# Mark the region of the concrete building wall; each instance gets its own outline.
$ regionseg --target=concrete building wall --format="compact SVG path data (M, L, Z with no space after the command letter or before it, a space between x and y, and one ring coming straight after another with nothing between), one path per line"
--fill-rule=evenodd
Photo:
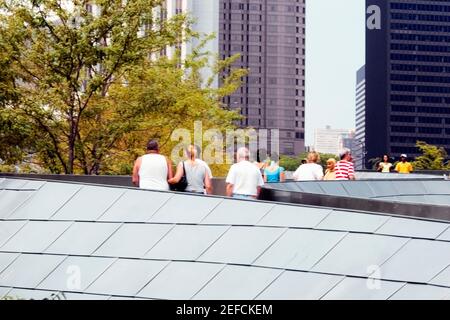
M214 66L215 58L219 56L219 10L220 0L187 0L185 10L191 14L195 21L192 29L205 37L211 35L215 35L215 37L206 43L203 52L207 52L211 54L209 61L210 67ZM192 49L197 47L200 45L201 39L199 40L195 40L191 43L188 43L186 48L188 53L192 52ZM205 82L213 75L211 68L206 68L202 72L202 77ZM212 85L214 87L218 87L218 76L215 76Z
M219 0L166 0L164 5L168 18L180 13L186 13L194 22L192 26L193 31L198 33L201 38L181 43L176 47L169 47L164 54L170 56L174 53L176 49L180 49L182 59L184 59L192 53L194 48L198 47L204 38L211 35L215 35L215 37L206 43L201 52L210 53L209 67L202 69L202 78L205 84L213 74L212 70L215 60L215 58L219 56L219 43L218 39L219 29ZM218 87L218 76L215 76L211 87Z
M298 154L304 150L305 113L305 47L306 43L305 16L305 0L166 0L168 16L181 12L188 12L195 20L194 30L202 34L216 34L217 38L207 43L204 50L224 58L237 54L242 55L235 66L249 69L249 75L244 80L242 87L224 102L233 109L240 109L245 119L239 125L258 129L279 129L279 150L274 150L287 155ZM188 55L199 42L195 41L180 44L182 56ZM203 75L204 80L211 76L211 70L205 69ZM268 150L273 142L269 130ZM175 48L168 48L167 54L172 54ZM220 80L216 78L213 85L217 86Z
M241 53L237 66L249 69L249 74L240 90L225 101L231 108L241 109L241 113L247 118L241 122L241 126L248 126L258 129L280 129L280 153L285 154L297 154L304 150L305 89L305 0L220 0L220 26L219 47L222 58Z

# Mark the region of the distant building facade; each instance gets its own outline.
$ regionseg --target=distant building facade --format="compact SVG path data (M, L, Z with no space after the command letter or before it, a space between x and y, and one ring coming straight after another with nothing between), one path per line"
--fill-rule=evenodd
M280 129L280 154L293 155L304 151L305 109L305 0L220 0L219 43L220 56L224 58L239 53L241 57L236 66L249 69L249 74L241 88L224 102L232 108L241 109L242 114L246 118L240 123L244 127L248 126L258 129Z
M321 153L326 153L331 154L338 155L343 148L347 148L352 149L354 142L354 133L352 130L344 129L333 129L329 126L324 129L315 129L314 146L314 151Z
M203 51L212 53L223 59L239 53L240 58L234 66L247 69L249 73L240 88L223 102L232 109L239 109L244 118L238 125L258 129L279 129L279 150L266 150L288 155L299 154L305 150L305 47L306 43L305 18L305 0L166 0L164 4L168 17L183 12L190 14L196 22L193 26L194 31L204 34L216 34L216 39L209 42ZM188 55L198 44L198 40L187 43L181 43L177 48L167 48L165 54L170 55L176 49L180 49L182 57ZM203 70L203 79L211 76L211 70ZM268 132L268 149L270 149L272 135ZM218 86L221 80L217 77L214 82L214 86Z
M350 131L350 132L340 135L339 139L338 140L339 150L342 150L347 149L351 151L353 156L355 153L355 152L357 145L355 137L355 133L354 131Z
M419 155L415 144L418 139L450 150L450 1L382 0L366 0L367 6L376 6L381 9L381 28L366 28L366 81L365 130L366 162L370 159L380 157L386 153L397 158L404 152L411 157Z

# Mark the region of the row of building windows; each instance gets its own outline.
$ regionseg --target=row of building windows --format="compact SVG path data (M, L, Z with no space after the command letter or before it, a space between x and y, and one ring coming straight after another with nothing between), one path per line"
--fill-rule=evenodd
M418 75L400 74L391 74L391 80L396 81L418 82L441 83L450 83L450 77L434 76L422 76Z
M392 115L390 119L393 122L398 122L411 123L415 123L416 121L416 117L410 116L398 116Z
M403 64L392 64L391 66L391 70L394 71L401 71L418 72L439 73L450 73L450 66L439 66L425 65Z
M405 54L392 53L391 56L391 60L408 61L428 62L445 63L450 63L450 56L439 56L425 55Z
M400 102L417 102L421 103L440 104L450 104L450 98L448 97L423 96L405 95L399 95L393 94L395 95L391 95L391 101Z
M266 50L269 53L276 54L278 53L288 55L305 55L305 49L301 49L297 47L277 46L267 46ZM239 45L223 44L222 47L223 51L246 52L262 52L263 47L259 45Z
M230 10L238 10L257 11L261 11L263 10L263 6L262 4L240 3L224 3L223 8L225 10L229 9ZM272 5L268 9L273 12L301 12L305 13L305 9L301 10L299 6L287 5L275 5L277 6ZM300 3L299 0L298 3Z
M229 24L228 22L223 25L223 31L243 31L262 32L264 27L260 24L256 25L247 24L247 25L240 23ZM297 35L301 34L306 35L306 28L295 27L290 25L283 26L275 25L267 25L267 33L280 33L278 32L285 33L294 33Z
M240 97L233 96L235 97L228 97L224 99L225 103L228 103L229 105L234 106L240 103L240 104L244 104L244 100L246 105L262 105L262 98ZM305 107L305 102L303 99L300 104L300 100L286 99L274 99L270 98L272 99L267 99L267 104L270 105L284 105L287 107Z
M267 116L271 118L284 118L292 119L294 117L300 118L300 114L304 118L305 114L304 111L295 110L289 109L284 109L279 108L275 109L268 109L267 112ZM250 107L245 107L240 109L242 115L262 116L262 109L260 108ZM302 122L302 127L304 127L304 122Z
M392 50L411 51L433 52L441 52L446 53L450 52L450 46L445 46L427 45L407 44L394 43L390 45Z
M395 33L391 33L391 39L394 40L414 41L433 42L450 42L450 36L439 35L419 34L413 34Z
M450 106L448 107L427 107L419 106L421 107L402 105L392 105L390 109L394 112L413 113L419 112L417 113L436 114L450 114Z
M417 112L416 111L416 107L414 106L396 105L392 105L391 108L392 111L395 112L413 113Z
M392 132L403 133L414 133L416 132L416 128L412 126L392 126L391 129Z
M404 116L392 115L391 117L391 121L394 122L414 123L431 124L450 124L450 118L432 117L422 117L408 116Z
M433 5L435 4L428 5L424 4L404 3L392 2L391 5L391 9L403 10L407 10L409 11L413 10L420 11L443 12L450 12L450 6L444 5ZM448 1L444 0L434 0L437 2L443 2L448 3Z
M400 102L416 102L416 98L415 96L407 95L391 95L391 101Z
M413 126L392 126L391 128L391 132L398 133L412 133L431 134L435 134L442 135L445 131L445 134L450 134L450 129L446 129L433 127L419 127L417 128Z
M401 23L391 23L391 29L396 30L422 31L429 32L450 32L450 26L438 25L413 24Z
M289 66L303 64L305 63L304 58L303 61L298 58L294 57L278 56L267 56L266 59L268 65L279 64L291 65ZM245 55L241 55L240 60L241 63L245 63L245 62L249 65L243 65L240 67L251 67L251 64L260 64L263 62L263 58L259 53L258 55L254 54L247 54ZM229 55L222 55L222 59L225 60L228 56ZM303 69L302 75L304 76L305 75L305 71Z
M392 146L391 149L391 153L396 154L401 154L405 153L409 155L418 154L419 152L418 148L412 147L402 147Z
M239 13L224 13L222 18L226 21L242 22L245 21L262 21L262 15L247 14ZM305 24L306 22L305 18L302 18L298 16L278 15L268 15L266 19L270 23L274 22L295 23L299 24L301 23Z
M423 21L442 22L450 22L450 16L438 15L423 14L403 13L392 13L391 16L392 19L402 20L419 21Z
M398 84L394 84L390 86L392 91L410 92L431 93L446 93L450 94L450 87L446 87L436 86L437 87L429 86L418 86L406 85Z
M418 136L418 137L397 136L391 136L390 140L392 144L393 143L401 143L416 144L417 141L423 141L429 144L434 145L450 145L450 139L444 138L438 138L422 137Z

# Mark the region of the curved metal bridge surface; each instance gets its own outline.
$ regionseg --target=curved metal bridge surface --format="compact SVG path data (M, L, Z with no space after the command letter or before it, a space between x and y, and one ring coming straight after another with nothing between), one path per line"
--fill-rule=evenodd
M261 194L261 199L271 201L312 205L339 208L371 211L426 218L438 219L450 221L450 181L442 179L434 179L422 178L424 179L384 180L350 181L325 181L291 182L265 185Z
M66 299L342 299L450 299L450 224L446 222L399 217L395 215L257 201L247 201L164 192L143 191L129 188L17 179L0 179L0 296L40 299L62 293Z

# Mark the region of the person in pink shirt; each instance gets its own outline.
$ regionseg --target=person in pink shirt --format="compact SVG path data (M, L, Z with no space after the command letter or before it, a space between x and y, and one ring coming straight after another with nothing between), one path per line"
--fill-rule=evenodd
M355 180L355 173L352 155L350 150L346 149L340 153L340 161L336 163L335 171L336 177L335 181L336 180L340 181L349 180Z

